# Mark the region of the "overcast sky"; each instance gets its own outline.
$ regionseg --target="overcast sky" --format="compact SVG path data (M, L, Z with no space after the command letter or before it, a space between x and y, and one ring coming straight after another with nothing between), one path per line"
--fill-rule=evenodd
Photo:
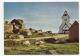
M26 3L22 2L24 3L17 2L15 3L7 2L5 3L4 4L4 16L5 20L19 19L23 19L24 21L25 26L26 28L41 29L44 31L50 30L51 31L55 33L57 33L59 29L59 27L61 23L62 19L61 18L65 10L67 10L69 15L70 15L70 19L72 23L74 20L78 20L79 18L78 11L79 13L78 8L78 3L76 2L46 2L48 3L44 2L46 3L32 2L34 3L28 2Z

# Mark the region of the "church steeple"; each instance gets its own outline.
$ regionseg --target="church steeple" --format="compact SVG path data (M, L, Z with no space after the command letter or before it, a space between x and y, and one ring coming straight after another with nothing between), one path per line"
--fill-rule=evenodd
M62 23L59 28L59 33L67 33L70 26L69 24L70 18L67 11L65 10L62 16Z
M65 10L62 16L62 23L69 23L70 19L70 16L69 16L67 11Z

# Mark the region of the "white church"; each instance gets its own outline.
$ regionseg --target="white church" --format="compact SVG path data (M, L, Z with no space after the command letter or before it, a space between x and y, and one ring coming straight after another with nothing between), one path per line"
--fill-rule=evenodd
M64 11L64 13L62 17L62 23L59 28L59 32L57 33L64 33L65 34L69 32L69 29L71 25L70 22L70 17L67 12L68 11Z

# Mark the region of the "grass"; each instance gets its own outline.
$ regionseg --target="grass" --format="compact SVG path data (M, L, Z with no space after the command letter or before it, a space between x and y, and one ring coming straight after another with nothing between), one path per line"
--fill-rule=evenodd
M56 35L51 36L54 38L61 38L68 39L69 38L68 34L58 34Z
M74 43L60 44L53 44L47 43L41 46L32 45L28 46L24 45L16 46L12 46L14 47L9 50L7 49L4 50L5 55L6 54L14 54L12 55L17 54L53 54L48 51L50 50L54 50L58 53L56 54L78 54L79 50L79 44L78 43Z
M69 43L67 44L52 44L54 45L50 44L49 44L51 49L55 49L57 53L62 54L78 54L79 50L79 48L78 43Z
M37 40L35 39L40 39L38 38L36 38L36 33L34 36L29 38L29 40L30 40L32 44L29 46L20 44L19 42L15 45L9 47L8 44L12 42L10 41L9 43L5 41L4 44L5 49L4 50L4 54L9 55L7 54L12 55L18 54L16 55L23 54L79 54L79 43L71 43L57 44L45 43L45 44L38 46L33 43ZM57 34L55 35L49 35L51 39L52 38L59 38L68 39L68 34ZM41 39L47 39L43 37L42 37ZM34 39L32 39L33 37ZM11 48L11 49L10 50L10 48Z

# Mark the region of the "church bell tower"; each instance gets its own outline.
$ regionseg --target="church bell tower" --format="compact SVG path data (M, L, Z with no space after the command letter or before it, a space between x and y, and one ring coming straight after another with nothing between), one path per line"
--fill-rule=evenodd
M64 34L69 32L70 25L69 21L70 23L70 17L67 12L66 10L65 10L62 16L62 23L59 28L59 33L64 33Z

